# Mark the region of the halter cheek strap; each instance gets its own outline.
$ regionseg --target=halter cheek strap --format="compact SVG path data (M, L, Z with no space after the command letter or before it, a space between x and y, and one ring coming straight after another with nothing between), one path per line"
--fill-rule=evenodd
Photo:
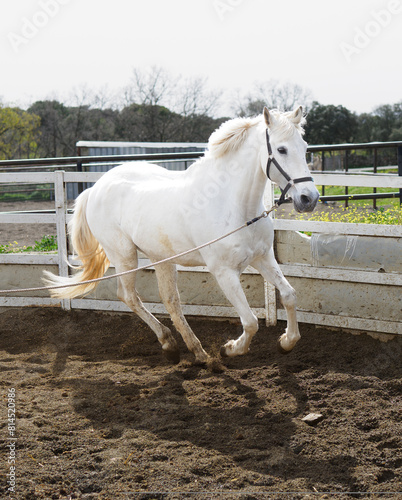
M271 180L270 173L271 164L274 164L277 169L288 182L284 189L280 191L282 191L281 196L277 204L278 206L282 204L291 201L285 199L286 195L289 190L294 184L304 182L313 181L313 177L304 177L295 179L291 179L289 175L285 172L273 155L272 148L270 142L268 129L266 129L266 138L268 153L268 160L266 169L266 173L267 177Z

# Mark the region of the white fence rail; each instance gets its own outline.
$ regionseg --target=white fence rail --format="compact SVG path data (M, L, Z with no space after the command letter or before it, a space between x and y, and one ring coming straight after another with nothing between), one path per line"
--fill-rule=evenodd
M369 270L320 267L315 262L305 263L296 261L281 264L285 275L296 283L308 280L321 290L330 283L332 287L342 286L337 296L347 293L348 286L352 284L372 288L374 294L385 293L398 311L390 319L375 315L359 316L352 311L339 314L335 311L323 312L314 308L313 301L318 299L312 295L309 305L309 287L303 290L303 306L299 313L299 321L322 325L393 334L402 334L402 318L401 303L402 269L390 272L380 272ZM0 254L1 289L16 288L28 286L40 286L40 278L44 268L49 268L63 276L68 276L66 224L69 218L66 207L66 184L71 183L96 182L103 174L99 172L71 172L57 171L38 173L0 173L0 183L11 183L54 184L55 194L55 214L16 214L0 213L0 224L22 224L55 223L57 228L58 254ZM402 244L402 226L333 223L276 219L274 223L275 230L281 233L303 231L324 234L391 238ZM0 306L60 306L66 309L77 308L120 311L128 311L127 307L116 299L109 290L99 292L89 298L59 301L44 294L34 294L30 296L0 296ZM259 318L264 318L270 325L278 319L285 319L285 314L278 301L274 289L263 281L260 276L250 270L245 273L245 279L251 289L250 303ZM314 178L317 185L327 185L381 187L402 189L402 178L392 174L380 175L325 174L314 172ZM213 302L203 301L184 303L184 314L215 317L237 317L236 311L220 298ZM204 283L207 270L200 268L187 270L179 268L179 273L183 278L183 287L197 287L197 279ZM166 313L156 294L150 290L148 299L143 301L153 313ZM28 274L26 269L32 269L34 274ZM214 297L209 288L208 296ZM150 273L143 280L150 279Z

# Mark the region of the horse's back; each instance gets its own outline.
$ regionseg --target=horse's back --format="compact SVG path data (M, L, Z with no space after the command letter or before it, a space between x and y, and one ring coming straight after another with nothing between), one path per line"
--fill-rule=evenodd
M159 179L164 180L175 179L183 173L179 171L172 171L155 164L146 162L127 162L127 163L114 167L102 176L98 182L106 183L114 181L123 181L131 183L140 182L154 182Z
M104 174L95 184L91 189L89 201L89 207L98 213L106 211L105 215L111 215L119 206L122 211L130 210L139 205L151 205L162 196L166 196L170 191L173 192L181 183L179 177L183 172L170 171L164 168L154 164L145 162L130 162L115 167Z
M131 162L112 169L103 175L91 189L87 211L87 216L89 227L101 244L110 246L120 239L123 235L149 255L158 254L158 250L153 247L159 240L170 241L173 251L168 254L179 253L191 247L193 242L188 240L186 234L182 236L183 228L183 216L182 203L186 198L188 190L185 172L181 171L170 171L160 166L144 162Z

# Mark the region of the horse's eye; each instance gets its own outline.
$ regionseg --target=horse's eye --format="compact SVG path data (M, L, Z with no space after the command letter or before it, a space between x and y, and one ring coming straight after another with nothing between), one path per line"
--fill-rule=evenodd
M284 155L287 154L287 148L283 147L280 147L277 149L279 153Z

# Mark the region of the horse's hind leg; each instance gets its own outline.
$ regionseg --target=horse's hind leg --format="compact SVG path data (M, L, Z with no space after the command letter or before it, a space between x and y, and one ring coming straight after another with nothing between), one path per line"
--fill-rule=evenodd
M199 340L191 329L186 320L182 311L179 294L177 287L177 275L176 266L171 264L163 264L155 267L156 274L158 281L159 290L161 298L176 328L181 335L187 347L195 356L197 363L204 363L208 361L209 357L203 348Z
M278 289L283 306L284 305L287 315L287 327L285 333L278 339L278 348L281 353L286 354L292 350L300 338L300 334L297 321L296 312L296 295L295 291L284 276L274 256L272 248L265 259L260 259L252 264L266 280L271 283Z
M118 289L117 293L118 297L152 329L156 335L168 360L174 363L180 362L180 353L176 342L169 328L160 323L144 306L135 289L136 273L131 273L118 278ZM137 248L132 244L125 249L130 251L124 253L124 259L119 251L119 256L115 251L111 254L105 249L110 261L114 263L117 273L123 272L138 267Z

